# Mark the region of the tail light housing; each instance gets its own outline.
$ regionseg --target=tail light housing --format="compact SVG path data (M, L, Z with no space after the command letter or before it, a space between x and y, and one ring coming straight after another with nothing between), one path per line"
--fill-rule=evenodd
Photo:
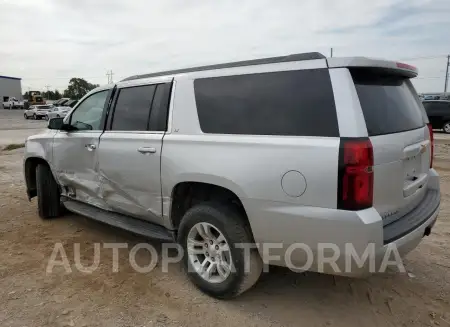
M427 124L429 130L430 142L431 146L430 153L431 156L430 161L430 168L434 167L433 166L434 148L434 137L432 125L430 124L431 123Z
M339 156L338 179L338 209L347 210L360 210L368 208L373 205L373 192L374 182L373 165L374 165L372 144L368 138L341 138Z

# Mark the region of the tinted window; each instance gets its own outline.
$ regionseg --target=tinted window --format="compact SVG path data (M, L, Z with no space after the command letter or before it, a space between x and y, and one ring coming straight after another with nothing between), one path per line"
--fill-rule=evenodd
M338 126L333 93L329 74L327 69L292 71L243 75L198 79L194 83L196 101L201 128L204 133L236 134L269 135L324 136L335 137L339 136Z
M169 102L170 98L171 84L169 83L167 84L161 84L157 86L154 97L150 117L149 130L154 131L167 131L167 121Z
M112 130L129 131L146 131L148 124L151 106L155 89L155 85L145 85L147 86L142 86L120 89L117 99L115 109L113 115Z
M102 117L106 100L108 95L108 90L106 90L93 94L84 100L75 110L71 116L70 121L71 125L78 130L103 130L103 127L101 125Z
M366 123L369 136L389 134L416 129L425 125L422 114L423 109L416 93L411 83L408 79L397 76L385 75L378 75L372 71L364 70L353 70L352 74Z

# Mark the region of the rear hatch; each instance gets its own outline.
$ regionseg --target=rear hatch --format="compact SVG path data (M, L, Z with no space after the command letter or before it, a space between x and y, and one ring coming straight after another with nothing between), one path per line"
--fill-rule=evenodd
M374 165L374 176L373 205L383 218L384 224L391 223L416 207L424 197L426 192L431 158L431 147L430 136L425 111L409 78L394 71L365 68L350 68L364 116L369 137L373 147Z

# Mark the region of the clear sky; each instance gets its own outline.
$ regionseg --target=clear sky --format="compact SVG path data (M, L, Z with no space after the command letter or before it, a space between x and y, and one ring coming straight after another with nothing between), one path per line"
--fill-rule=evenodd
M446 60L446 55L450 53L450 0L194 0L0 0L0 75L23 77L22 88L45 89L46 85L63 90L71 77L82 77L93 83L103 84L107 82L106 72L112 69L114 81L135 74L200 65L311 51L319 51L328 56L333 46L335 56L350 56L359 55L405 61L418 66L420 77L414 82L419 92L443 91Z

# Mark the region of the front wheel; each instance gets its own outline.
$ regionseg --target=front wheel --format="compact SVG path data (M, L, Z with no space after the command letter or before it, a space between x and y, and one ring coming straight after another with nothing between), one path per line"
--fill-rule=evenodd
M63 208L60 199L60 191L58 185L55 180L49 166L45 164L39 164L36 169L36 184L37 188L38 208L39 215L42 219L46 219L61 216L63 212Z
M444 123L443 127L443 131L448 134L450 134L450 121L449 121L445 123Z
M216 298L225 299L232 298L244 292L256 283L262 271L262 261L257 250L253 248L249 250L243 247L253 245L252 237L248 227L245 223L245 217L230 205L226 205L214 203L207 203L197 205L188 210L184 216L180 225L178 241L184 249L183 265L191 281L202 291Z
M26 113L24 113L24 118L27 119L28 119L28 117Z

